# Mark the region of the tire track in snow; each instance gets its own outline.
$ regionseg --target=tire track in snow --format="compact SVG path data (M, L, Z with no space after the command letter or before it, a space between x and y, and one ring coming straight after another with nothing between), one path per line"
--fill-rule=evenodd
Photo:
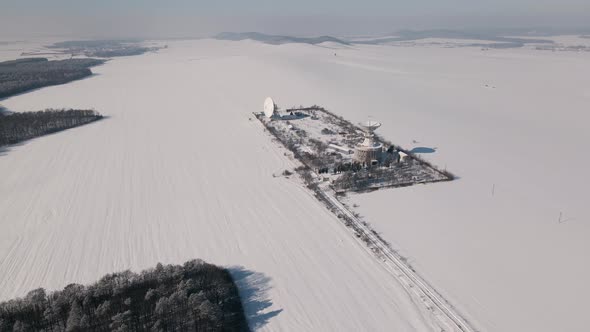
M384 267L397 279L416 303L421 304L426 311L430 313L433 319L432 323L442 331L452 331L475 332L476 330L458 313L454 307L450 304L431 286L425 281L405 263L402 261L400 256L387 245L384 241L373 234L372 230L368 227L340 202L335 196L331 195L326 187L319 186L319 193L336 208L342 213L346 215L356 227L359 230L370 240L370 244L379 250L378 251L372 250L375 254L382 255ZM369 247L363 244L365 248Z

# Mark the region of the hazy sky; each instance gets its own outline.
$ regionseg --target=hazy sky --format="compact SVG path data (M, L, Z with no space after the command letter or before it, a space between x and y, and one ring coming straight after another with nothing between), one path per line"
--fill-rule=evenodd
M115 36L162 37L178 37L201 36L228 30L237 31L256 30L273 33L314 34L329 33L336 34L369 33L386 32L401 28L442 28L522 26L581 26L590 20L590 0L357 0L206 0L0 0L0 37L23 35L51 35L111 37Z

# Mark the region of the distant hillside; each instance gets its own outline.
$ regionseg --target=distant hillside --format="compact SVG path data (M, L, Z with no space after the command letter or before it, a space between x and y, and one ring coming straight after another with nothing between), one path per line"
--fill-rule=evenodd
M497 42L490 44L472 44L469 46L483 46L497 48L506 48L521 47L529 43L553 43L551 40L534 38L503 37L499 31L475 31L471 32L467 31L438 29L440 30L401 30L392 34L392 37L377 37L372 39L354 40L345 40L329 36L311 37L299 37L276 35L271 35L255 32L236 33L232 32L225 32L213 37L220 40L229 40L236 41L249 39L269 44L276 45L291 43L304 43L313 45L325 42L331 42L346 45L361 44L376 45L394 42L410 41L431 38L455 39L460 40L476 40ZM506 33L511 32L506 29Z
M387 37L358 41L351 41L355 44L366 44L375 45L393 42L410 41L431 38L453 39L462 40L472 40L491 41L498 42L495 44L478 44L475 46L484 46L500 48L522 47L524 45L528 43L553 43L553 41L545 39L520 38L514 37L506 37L489 32L468 32L464 31L439 29L440 30L401 30L393 34L396 37Z
M214 37L215 39L236 41L249 39L275 45L291 43L302 43L314 45L326 42L332 42L344 45L350 45L349 42L330 36L308 37L298 37L274 35L269 35L261 33L255 32L236 33L232 32L223 32Z

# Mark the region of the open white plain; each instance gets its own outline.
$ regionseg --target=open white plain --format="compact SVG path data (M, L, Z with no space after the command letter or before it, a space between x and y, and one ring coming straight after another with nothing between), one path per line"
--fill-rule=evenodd
M369 46L345 48L302 45L271 46L253 42L197 41L169 42L169 48L155 54L115 59L96 69L94 77L64 85L46 88L0 101L11 111L31 111L49 107L92 107L109 117L103 121L30 141L0 153L0 299L21 296L37 286L56 290L71 282L88 283L111 271L148 268L159 262L176 264L195 257L226 266L239 266L271 279L260 301L273 304L265 308L247 307L252 323L264 330L393 330L424 331L429 325L406 294L384 269L297 180L271 177L294 165L251 118L251 111L261 111L263 98L273 96L280 106L319 104L357 123L370 116L384 123L378 133L407 148L420 147L438 148L426 158L458 174L459 181L349 196L369 223L408 258L416 270L482 331L533 331L584 330L590 323L585 304L590 295L588 254L590 250L587 204L589 180L585 172L590 163L585 148L590 139L588 129L590 53L551 52L520 49L482 51L477 48L458 48Z

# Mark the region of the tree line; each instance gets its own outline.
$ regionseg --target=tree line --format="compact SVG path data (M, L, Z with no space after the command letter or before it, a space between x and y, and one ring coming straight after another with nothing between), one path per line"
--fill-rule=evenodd
M50 61L46 58L24 58L22 59L0 62L0 98L3 98L34 89L52 85L62 84L92 75L91 67L98 65L103 64L105 60L95 59L76 59L58 60Z
M35 112L12 113L0 114L0 146L9 144L13 144L39 136L52 133L92 122L103 118L103 116L94 110L60 109L47 109L47 110Z
M58 49L63 49L63 53L68 53L74 55L84 55L88 57L114 57L139 55L160 49L160 47L143 47L140 40L129 39L131 40L79 40L59 42L49 46L49 48ZM168 46L164 46L165 49Z
M237 288L228 270L199 260L192 260L180 265L165 265L159 264L154 268L145 270L138 274L130 271L108 274L96 283L89 286L70 284L62 290L48 293L41 288L29 292L25 297L0 303L0 331L49 331L54 332L69 331L249 331Z

